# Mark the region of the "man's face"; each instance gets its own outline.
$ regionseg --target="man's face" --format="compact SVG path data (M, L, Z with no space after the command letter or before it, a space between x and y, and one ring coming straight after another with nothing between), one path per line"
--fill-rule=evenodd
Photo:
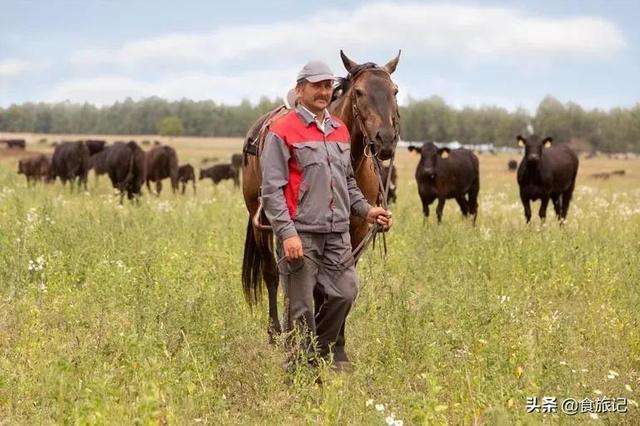
M311 111L316 114L324 110L329 105L332 94L332 80L324 80L319 82L313 83L306 81L296 87L296 92L300 101Z

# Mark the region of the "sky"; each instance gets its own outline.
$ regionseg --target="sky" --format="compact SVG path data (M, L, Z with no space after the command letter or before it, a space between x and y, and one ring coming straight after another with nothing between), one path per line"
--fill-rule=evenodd
M454 107L496 105L512 110L522 107L533 112L545 95L552 95L563 102L573 101L587 108L630 107L640 102L640 2L615 0L415 2L337 1L190 1L140 0L24 1L0 0L0 107L22 102L87 102L104 106L129 97L136 99L153 96L169 99L211 100L234 105L246 98L255 103L261 96L282 97L294 83L297 72L308 60L319 59L327 62L338 77L346 74L338 53L341 48L355 62L386 63L402 50L399 64L392 78L399 87L398 101L402 104L437 94Z

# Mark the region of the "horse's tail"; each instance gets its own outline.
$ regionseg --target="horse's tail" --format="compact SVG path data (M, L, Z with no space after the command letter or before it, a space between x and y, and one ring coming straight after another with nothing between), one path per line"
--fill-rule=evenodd
M262 288L261 284L262 280L263 255L258 242L255 237L251 217L249 217L246 234L243 259L242 272L242 282L245 298L249 305L254 305L258 303L262 295Z

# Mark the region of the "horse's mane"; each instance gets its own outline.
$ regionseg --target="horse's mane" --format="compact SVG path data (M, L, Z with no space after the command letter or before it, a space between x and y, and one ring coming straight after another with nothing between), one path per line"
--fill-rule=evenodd
M378 69L383 70L378 65L372 62L365 62L367 63L360 64L352 68L348 75L345 77L340 77L337 79L337 83L334 88L332 94L331 102L335 101L335 100L340 98L343 94L347 93L352 84L354 79L358 75L363 71L369 69Z

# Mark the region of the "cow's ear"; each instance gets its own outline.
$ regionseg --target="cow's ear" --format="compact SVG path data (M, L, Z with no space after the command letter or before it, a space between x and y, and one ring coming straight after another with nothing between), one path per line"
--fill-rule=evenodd
M441 148L439 149L438 150L438 154L442 159L446 159L448 158L450 153L450 149L448 148Z
M546 148L548 148L552 146L553 139L550 137L548 137L543 140L543 146Z
M523 147L525 146L526 142L526 141L523 136L519 135L516 138L518 142L518 146Z

